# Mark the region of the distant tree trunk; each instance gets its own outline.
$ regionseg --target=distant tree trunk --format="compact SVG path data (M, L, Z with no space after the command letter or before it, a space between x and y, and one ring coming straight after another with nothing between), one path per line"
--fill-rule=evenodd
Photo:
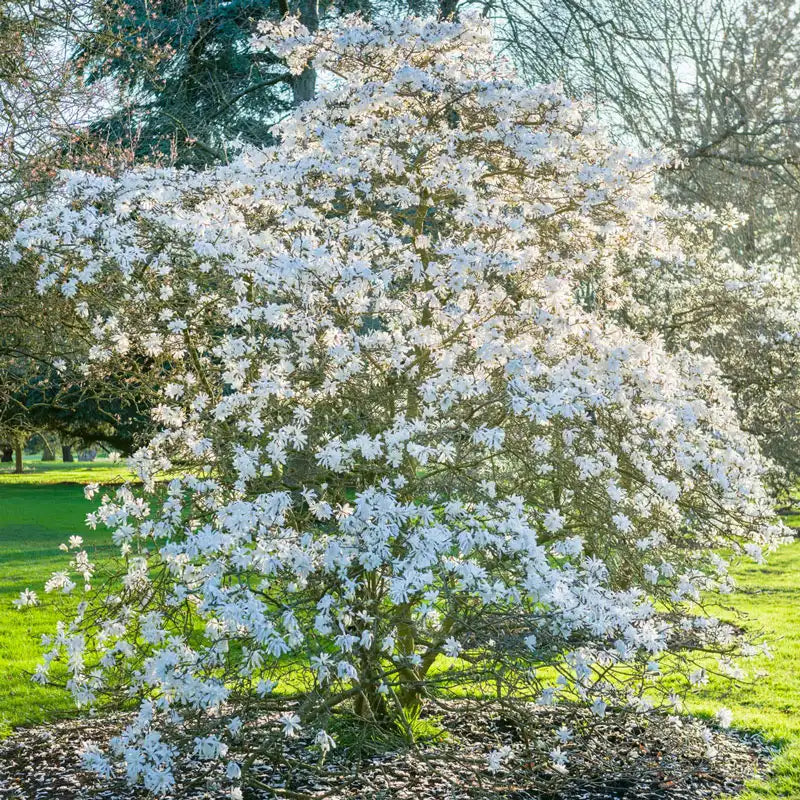
M458 20L458 0L439 0L438 4L439 8L439 20Z
M315 94L316 78L316 70L309 65L305 68L301 74L294 77L292 81L293 100L296 107L303 102L313 99ZM299 14L301 23L312 33L317 31L319 27L319 13L318 0L299 0Z
M15 462L15 473L20 475L23 471L23 450L22 443L19 439L15 444L14 448Z
M43 436L43 450L41 459L43 462L48 461L54 461L56 457L55 449L51 444L46 437Z
M69 462L73 462L74 458L72 453L72 449L71 445L62 445L61 449L62 451L62 461L66 463Z
M0 456L0 462L9 463L13 461L13 446L6 444L2 444L2 452Z
M300 75L295 76L292 82L293 96L294 105L297 106L308 100L313 99L315 91L316 75L315 69L311 67L306 67Z

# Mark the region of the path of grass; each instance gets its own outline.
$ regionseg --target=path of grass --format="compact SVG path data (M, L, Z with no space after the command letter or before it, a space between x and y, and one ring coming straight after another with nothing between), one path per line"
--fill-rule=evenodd
M106 535L86 529L82 520L94 505L84 499L80 484L102 479L108 463L63 465L22 476L0 476L0 735L19 725L33 723L73 712L65 693L36 686L24 674L33 670L39 657L38 636L55 628L55 613L44 607L21 613L13 609L10 602L27 586L39 592L49 573L65 564L65 556L57 547L73 532L82 535L89 548L107 545ZM744 796L748 800L800 798L800 540L773 555L765 566L752 565L739 568L740 589L732 602L773 636L774 660L761 659L754 667L766 675L751 686L737 687L713 682L690 706L697 713L712 715L721 704L732 709L736 727L758 732L782 749L774 764L775 774L767 781L755 782ZM117 476L124 468L111 464Z

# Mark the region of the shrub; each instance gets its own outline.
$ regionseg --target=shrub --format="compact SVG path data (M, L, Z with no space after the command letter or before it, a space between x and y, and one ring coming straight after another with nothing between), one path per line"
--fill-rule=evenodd
M452 692L492 693L516 703L581 699L600 715L612 701L645 709L656 699L657 677L676 667L669 651L733 653L732 628L702 613L702 592L730 586L723 555L770 547L780 535L760 479L766 465L741 429L712 362L639 335L620 321L632 297L623 265L644 256L666 263L681 252L664 221L676 216L653 195L653 178L664 159L614 148L558 86L522 87L508 64L493 57L491 36L481 22L441 23L416 19L374 26L352 19L312 37L294 24L265 30L259 44L279 50L297 70L311 57L324 79L320 95L278 126L279 144L204 173L146 168L114 178L71 173L46 208L17 233L18 257L40 259L40 290L60 289L94 325L90 371L157 383L161 398L152 411L160 430L132 460L145 486L105 496L89 523L107 525L125 563L120 580L89 591L76 616L56 634L39 677L66 654L71 690L81 704L112 696L140 700L139 716L111 746L110 757L154 792L169 789L176 752L222 761L246 730L258 727L261 753L302 729L313 729L323 754L333 744L325 729L334 711L345 706L361 721L409 733L427 698ZM303 699L281 718L264 718L262 699L277 687ZM245 757L227 766L231 781L247 780ZM100 771L110 769L105 755L93 751L88 758ZM92 571L81 550L77 565L87 583ZM49 588L71 588L66 573Z

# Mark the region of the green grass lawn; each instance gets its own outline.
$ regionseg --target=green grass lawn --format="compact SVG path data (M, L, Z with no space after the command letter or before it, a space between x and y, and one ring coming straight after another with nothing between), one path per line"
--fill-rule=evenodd
M750 617L755 626L760 626L770 638L773 659L761 658L748 664L751 670L763 675L745 686L735 687L721 681L712 682L689 707L694 711L711 715L722 704L733 710L735 727L760 733L767 741L780 746L780 753L773 763L774 773L769 780L754 782L743 796L749 800L757 798L800 798L800 539L771 555L764 565L751 564L743 565L736 571L740 589L732 599L732 604Z
M23 474L14 474L14 463L0 463L0 487L12 485L33 485L38 486L58 484L86 484L94 482L109 484L118 484L135 477L123 461L115 463L105 458L98 458L93 462L73 462L65 463L58 461L42 462L39 456L23 458Z
M40 656L39 640L40 634L53 632L56 619L55 612L45 607L19 612L10 604L26 586L42 595L43 584L50 573L65 566L67 556L57 548L72 534L81 535L89 546L104 543L104 534L87 529L84 519L93 506L84 498L82 486L65 484L38 486L32 485L0 484L0 688L0 734L15 725L39 721L71 710L71 703L65 693L41 687L31 682L24 672L33 670Z
M31 460L22 476L0 474L0 736L15 727L75 712L65 692L35 685L27 678L39 659L39 636L54 629L57 615L46 606L19 612L10 604L26 586L42 594L42 585L51 572L65 565L66 555L57 549L72 533L82 535L90 552L109 546L107 533L90 531L84 524L85 516L95 504L84 499L81 483L109 480L116 482L128 475L123 466L99 462L92 464L43 464ZM751 685L735 686L719 681L713 682L691 702L691 711L712 716L721 704L733 710L735 727L761 733L766 740L781 747L770 779L753 783L744 798L800 798L800 579L800 540L773 554L765 565L748 565L738 568L740 588L732 603L750 616L755 626L765 629L772 641L774 660L761 659L751 666L765 674Z

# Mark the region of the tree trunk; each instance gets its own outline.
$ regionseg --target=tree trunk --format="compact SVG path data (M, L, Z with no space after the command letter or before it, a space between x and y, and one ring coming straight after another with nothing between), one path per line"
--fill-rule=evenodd
M294 77L292 81L293 100L295 107L303 102L313 99L315 93L316 79L316 70L309 65L305 68L301 74ZM312 33L317 31L319 27L319 13L318 0L299 0L299 15L301 23Z
M43 450L42 454L41 461L45 462L54 461L56 457L55 448L51 444L47 438L43 436Z
M310 67L306 67L301 74L294 77L292 81L293 99L294 105L297 106L306 101L313 99L315 91L316 77L316 72L314 68Z
M439 8L439 20L449 20L458 21L458 0L439 0L438 4Z
M62 460L64 463L73 462L74 458L72 453L72 449L71 445L62 445L61 449L62 451Z
M362 692L355 698L354 709L356 714L361 717L385 725L389 724L392 720L392 711L389 707L386 697L378 691L382 681L379 660L376 653L371 649L362 652L359 671L359 684Z
M0 455L0 462L9 463L13 461L13 446L6 444L2 444L2 452Z
M17 474L21 474L23 471L23 454L22 443L21 441L17 441L14 448L15 460L15 468L14 472Z

